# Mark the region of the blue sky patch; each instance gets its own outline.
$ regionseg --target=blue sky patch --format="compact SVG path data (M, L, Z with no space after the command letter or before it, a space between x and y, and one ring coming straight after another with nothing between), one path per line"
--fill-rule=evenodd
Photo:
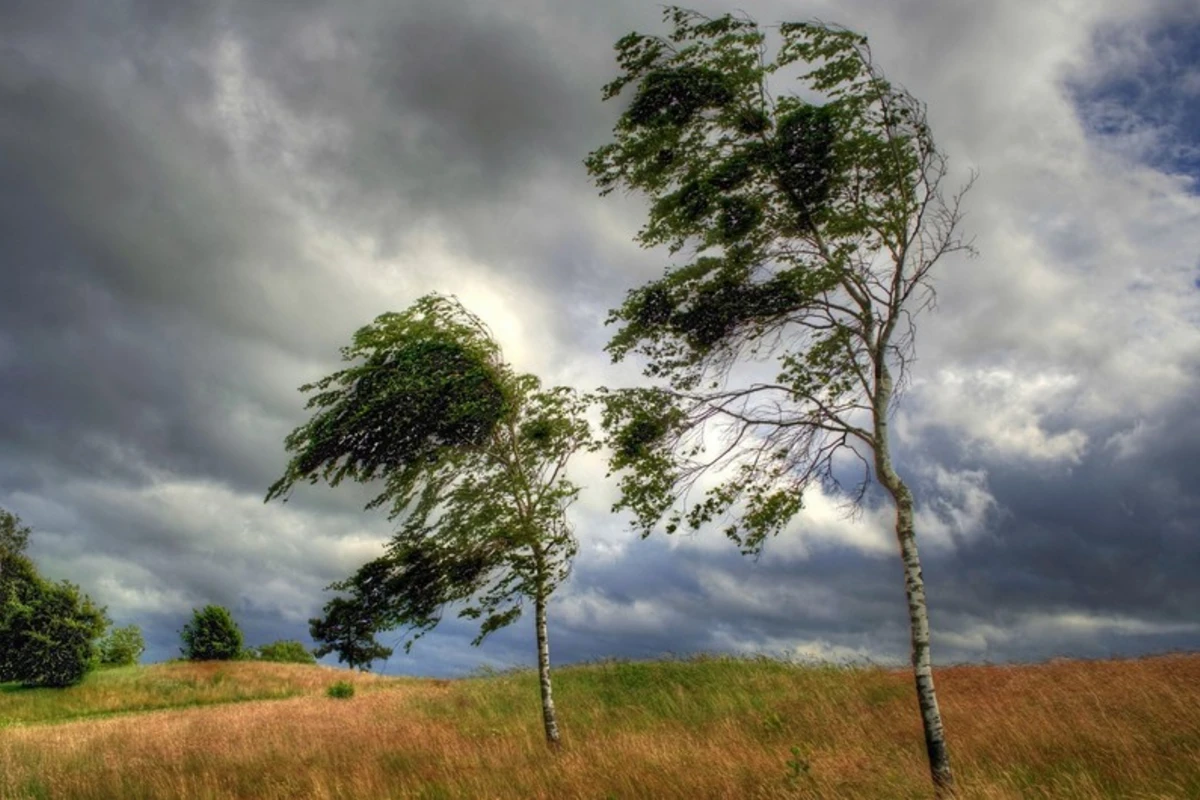
M1175 17L1163 20L1150 30L1106 29L1096 34L1094 46L1095 63L1089 75L1071 81L1068 87L1087 128L1117 150L1165 172L1193 177L1193 191L1200 191L1200 13L1185 18Z

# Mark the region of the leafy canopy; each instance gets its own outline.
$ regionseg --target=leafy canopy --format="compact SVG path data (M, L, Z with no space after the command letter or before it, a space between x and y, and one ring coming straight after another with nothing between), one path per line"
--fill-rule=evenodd
M131 666L137 664L146 647L142 631L137 625L132 624L123 627L113 628L97 645L100 664L104 666Z
M266 499L282 495L296 480L380 479L383 489L366 507L390 506L390 519L404 518L385 554L329 588L344 593L327 604L323 617L309 621L319 656L332 652L355 667L392 653L374 639L374 632L403 628L409 635L404 648L438 624L447 605L462 604L459 616L481 621L476 643L520 617L522 598L550 592L566 575L577 546L564 515L579 489L564 475L569 457L583 447L596 447L584 416L589 400L566 387L543 388L536 377L511 371L486 325L453 298L432 294L419 299L407 311L382 315L355 334L353 347L343 349L343 358L357 363L301 390L321 392L308 401L323 410L285 440L288 450L296 454Z
M497 346L480 322L466 314L457 302L432 294L419 300L405 314L386 313L355 333L352 344L342 349L343 360L361 362L299 389L312 394L305 408L320 408L310 421L284 439L287 451L295 453L283 477L271 487L265 500L284 497L298 479L315 484L322 478L334 487L347 477L363 483L386 474L390 486L372 506L390 500L392 484L414 484L427 463L436 462L446 447L476 448L484 444L509 407Z
M0 553L21 554L25 551L31 531L29 527L22 524L20 517L0 507Z
M75 585L66 581L52 582L41 576L32 560L24 554L31 530L14 514L0 508L0 682L18 681L27 686L64 687L78 683L97 664L95 640L102 635L108 624L104 609L96 604Z
M357 594L353 600L342 597L334 597L324 606L324 616L310 619L310 635L318 645L313 654L318 658L337 652L339 662L364 671L376 660L385 660L393 654L393 649L381 645L374 636L382 623L374 609L366 608ZM344 581L328 588L345 586ZM342 591L354 591L352 586Z
M889 369L903 369L911 348L911 316L933 298L925 277L932 264L947 252L968 248L955 236L961 192L948 200L940 189L947 163L932 141L922 103L886 80L873 63L865 36L825 24L781 23L781 45L770 59L764 33L752 19L729 15L713 18L671 6L663 16L674 27L668 38L631 33L615 44L621 74L604 88L605 100L634 89L610 142L593 151L584 162L603 195L620 188L643 193L650 201L648 219L636 238L645 247L666 246L672 256L687 251L690 260L632 292L607 320L620 326L607 347L615 361L634 353L646 359L645 374L662 382L655 388L607 392L604 423L613 447L612 470L622 473L619 508L634 511L637 525L646 535L702 474L712 469L726 476L687 511L671 511L666 530L699 526L739 506L742 517L725 531L748 552L755 552L801 508L801 491L813 480L836 484L833 456L844 449L860 459L877 445L876 409L886 414L894 387ZM739 362L761 373L773 361L775 374L729 389L730 373ZM798 69L803 95L773 96L768 83ZM705 445L702 432L712 424L722 429L721 442Z
M194 609L192 617L181 631L182 646L181 650L184 657L194 661L217 660L234 660L242 655L243 635L227 607L209 604L201 609Z

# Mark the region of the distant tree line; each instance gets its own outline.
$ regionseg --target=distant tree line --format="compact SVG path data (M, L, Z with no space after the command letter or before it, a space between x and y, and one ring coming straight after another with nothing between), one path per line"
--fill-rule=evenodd
M255 647L243 648L243 634L228 608L211 604L194 610L192 616L180 632L182 642L181 653L185 659L195 661L245 660L284 663L316 664L316 657L301 642L293 640L281 640Z
M78 684L91 672L101 669L136 665L146 648L144 637L137 624L114 627L104 607L98 605L76 585L65 580L56 582L44 577L26 551L32 531L18 515L0 507L0 683L16 682L31 688L62 688ZM281 640L255 647L243 648L242 633L227 608L211 605L196 610L181 632L183 657L192 660L251 660L286 663L316 664L316 656L299 641Z

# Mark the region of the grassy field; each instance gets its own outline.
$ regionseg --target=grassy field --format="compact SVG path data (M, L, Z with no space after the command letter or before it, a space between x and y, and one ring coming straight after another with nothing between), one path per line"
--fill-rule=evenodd
M326 668L248 663L172 664L100 673L71 690L0 690L0 798L14 798L619 798L917 798L931 795L911 678L905 670L790 665L769 660L704 658L687 661L591 664L559 669L555 684L565 742L554 756L543 746L534 674L517 673L452 681L374 678ZM1200 790L1200 655L1173 655L1139 660L1058 663L1012 667L960 666L938 670L938 688L963 798L1199 798ZM325 686L343 678L356 682L356 697L340 701L324 696Z

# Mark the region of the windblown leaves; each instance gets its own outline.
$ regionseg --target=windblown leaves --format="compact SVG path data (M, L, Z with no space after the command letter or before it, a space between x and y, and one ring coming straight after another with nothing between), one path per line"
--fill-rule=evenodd
M352 578L329 587L344 594L327 603L323 617L309 621L321 655L331 652L359 667L392 653L374 638L378 631L405 629L406 646L437 625L446 606L460 604L459 616L481 621L477 642L520 617L521 597L549 594L567 576L577 545L563 514L579 490L565 475L566 462L580 449L597 447L585 417L589 399L566 387L543 388L537 377L513 373L484 324L453 299L430 294L401 314L385 314L357 332L342 356L355 364L301 389L314 392L307 405L320 410L284 441L293 455L284 476L268 491L267 500L283 496L298 481L383 480L383 489L366 507L389 506L390 518L403 520L384 556L363 566Z
M664 276L631 291L607 321L619 326L607 347L615 362L633 354L645 358L644 374L666 384L661 395L611 393L605 427L624 495L617 505L634 511L643 530L682 499L705 470L731 470L732 477L710 486L686 513L667 515L667 528L696 527L729 513L741 516L726 532L752 551L799 510L802 491L813 479L836 483L831 457L851 440L869 450L874 439L855 417L873 407L877 369L912 341L891 342L907 296L942 252L960 246L952 232L959 217L937 192L946 162L934 147L920 102L888 82L873 64L865 36L817 22L780 24L781 46L770 58L764 34L752 19L727 14L716 18L672 6L663 13L672 30L664 37L630 33L615 44L620 75L603 88L607 100L632 87L633 97L614 128L612 140L590 153L584 164L603 195L619 188L645 195L650 209L636 240L645 247L665 246L673 256L688 248L689 259L668 268ZM735 364L774 359L774 378L739 391L725 384ZM798 64L804 93L774 97L767 81L784 69ZM678 413L666 433L656 427L655 402ZM704 427L716 427L724 439L696 449Z
M342 351L345 359L365 361L300 389L306 391L317 390L306 406L323 409L284 440L287 450L295 454L282 478L271 487L266 500L283 496L298 479L316 483L321 477L334 486L347 476L360 482L435 460L444 449L481 447L509 410L504 367L497 362L494 344L465 317L467 312L451 300L431 295L417 302L406 314L384 314L355 334L355 345Z

